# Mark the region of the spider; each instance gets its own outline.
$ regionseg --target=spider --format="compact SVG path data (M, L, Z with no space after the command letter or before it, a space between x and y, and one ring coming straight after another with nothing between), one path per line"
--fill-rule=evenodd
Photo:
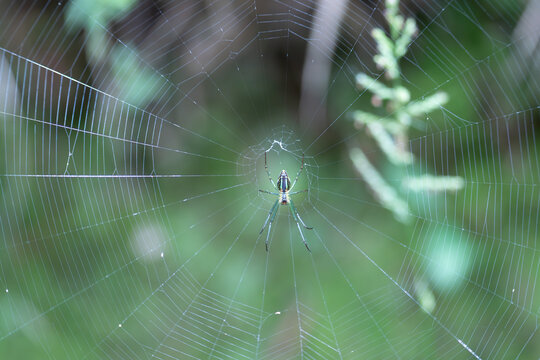
M265 242L266 250L268 252L268 236L269 236L272 224L276 216L279 204L284 205L289 205L290 210L301 234L302 240L308 251L311 251L305 239L300 227L300 223L305 228L309 230L314 228L306 226L302 219L300 217L296 209L290 196L300 193L307 192L308 189L294 192L289 192L293 189L304 166L304 154L302 154L302 160L300 168L293 183L291 184L289 177L286 171L282 170L277 180L277 186L273 181L268 169L266 151L265 153L265 169L272 186L277 189L280 193L271 192L263 190L259 190L259 192L277 196L279 196L270 210L263 226L258 236L262 234L268 223L270 220L267 237Z

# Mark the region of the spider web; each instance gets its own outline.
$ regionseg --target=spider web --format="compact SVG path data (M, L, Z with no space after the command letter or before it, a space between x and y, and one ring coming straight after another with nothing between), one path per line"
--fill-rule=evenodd
M0 53L0 227L2 236L0 260L0 352L14 358L186 359L191 358L249 359L512 358L533 359L539 354L539 202L538 90L534 20L524 15L523 5L502 1L403 2L403 15L416 18L420 30L404 60L404 82L418 100L441 89L450 94L450 103L425 119L426 126L415 130L406 143L417 158L405 175L459 175L466 183L462 191L441 193L406 192L412 224L400 225L378 203L352 169L347 152L349 143L365 139L347 118L350 111L369 106L369 94L357 89L354 78L359 71L380 77L371 60L376 50L369 33L373 27L383 27L383 1L348 2L339 25L335 48L331 46L332 34L319 24L330 9L311 1L193 1L72 2L2 1ZM258 190L273 191L264 169L265 152L272 177L284 169L295 175L305 153L305 167L294 189L309 191L293 197L301 217L314 230L301 229L313 253L306 252L294 219L282 207L268 235L270 250L264 252L265 233L257 237L274 199ZM332 70L323 91L298 129L296 94L303 48L311 48L312 63L327 62ZM367 156L383 159L377 147L366 141ZM402 174L390 171L384 175L398 187Z

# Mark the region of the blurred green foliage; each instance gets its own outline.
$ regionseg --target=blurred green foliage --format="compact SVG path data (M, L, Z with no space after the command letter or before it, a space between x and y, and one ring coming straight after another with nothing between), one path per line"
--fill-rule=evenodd
M413 164L414 158L407 147L409 127L425 128L425 123L417 119L441 108L448 100L446 93L439 91L419 100L411 100L410 91L401 84L400 60L404 57L418 30L415 20L411 18L404 18L399 12L399 0L386 0L384 17L389 27L389 37L382 28L372 29L372 35L377 45L377 53L372 59L382 71L382 75L392 81L389 86L363 73L356 75L356 82L361 90L365 89L373 93L372 104L376 107L383 107L387 109L387 114L381 115L356 109L352 114L356 128L366 128L367 132L375 141L390 163L395 166L405 167ZM394 189L379 173L359 147L355 147L349 152L356 170L373 192L378 202L391 211L398 220L404 223L410 222L410 208L400 193L405 189ZM400 186L408 190L430 192L434 193L460 190L463 186L463 179L455 176L435 176L422 174L403 177Z

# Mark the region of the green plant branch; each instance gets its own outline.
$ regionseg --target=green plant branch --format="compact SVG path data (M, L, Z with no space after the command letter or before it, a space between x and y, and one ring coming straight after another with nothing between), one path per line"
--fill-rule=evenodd
M356 75L357 86L368 90L373 94L372 101L375 107L385 106L389 114L385 116L359 110L353 111L352 116L356 128L365 127L385 156L393 165L402 167L413 164L414 156L406 149L409 128L423 122L417 118L438 109L448 101L447 93L439 92L419 100L411 101L410 91L401 84L401 70L398 62L405 55L418 29L413 18L404 19L399 13L399 0L386 0L385 18L389 27L389 36L380 28L373 29L372 35L377 45L378 53L372 58L377 66L383 69L386 76L390 81L390 86L363 73ZM397 190L390 186L359 148L351 148L350 154L354 167L374 193L379 202L386 208L390 210L399 221L406 222L410 213L407 202L401 199ZM427 191L431 192L456 191L462 188L464 183L460 177L436 176L427 174L416 177L403 178L401 182L404 189L417 192Z
M359 173L371 189L376 189L375 194L379 202L386 208L392 211L398 220L404 222L408 220L409 216L409 209L407 203L400 198L397 192L393 187L389 186L373 165L369 161L361 149L357 148L352 148L349 153L351 159L356 169L362 169Z

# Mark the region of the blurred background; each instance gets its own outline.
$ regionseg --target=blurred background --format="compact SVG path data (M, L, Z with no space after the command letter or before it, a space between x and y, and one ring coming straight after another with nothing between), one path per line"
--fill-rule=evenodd
M539 0L400 1L400 16L415 19L417 28L401 61L397 81L417 103L439 92L447 93L448 102L416 117L406 136L394 141L412 154L415 160L403 167L390 162L369 129L354 122L354 111L368 111L386 125L396 110L356 82L360 72L387 85L392 81L373 59L381 50L371 33L377 27L392 35L385 18L386 1L352 0L177 0L133 0L0 1L0 357L8 359L382 359L537 359L540 349L539 224L540 220L539 65ZM274 183L283 168L293 180L305 161L294 190L306 192L291 196L301 217L313 231L298 227L287 207L281 205L270 230L260 232L277 197L257 191L276 192L265 170L265 158ZM404 186L403 180L427 175L460 177L459 189ZM352 149L360 149L388 190L370 187L351 158ZM397 216L383 198L390 193L389 203L405 202L403 216Z

